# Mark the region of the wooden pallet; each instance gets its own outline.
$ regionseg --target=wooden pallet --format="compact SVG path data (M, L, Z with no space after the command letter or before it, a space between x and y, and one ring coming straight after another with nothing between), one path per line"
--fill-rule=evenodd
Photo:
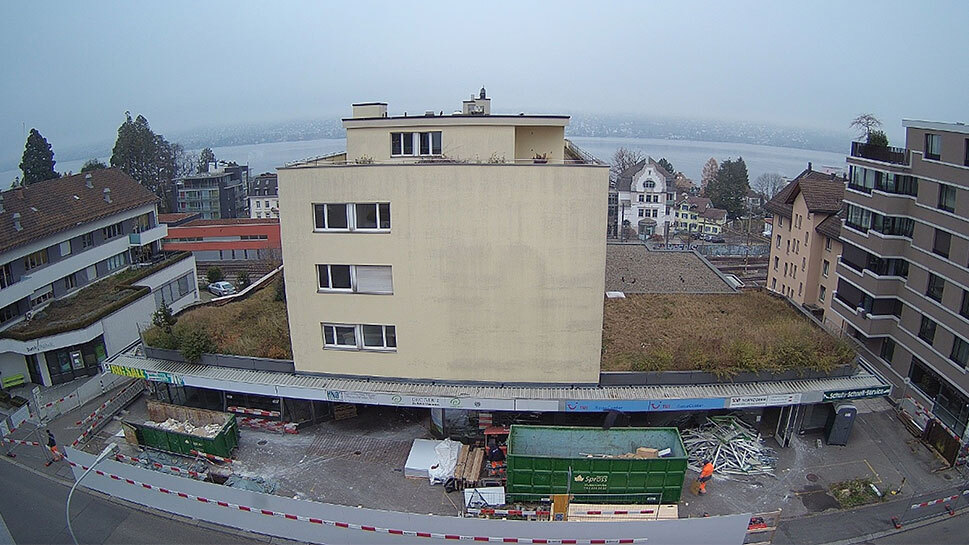
M357 416L356 406L353 404L333 404L333 414L335 420L342 420L352 418Z
M456 489L460 490L477 486L481 479L482 471L484 464L484 449L462 445L455 467L454 477Z

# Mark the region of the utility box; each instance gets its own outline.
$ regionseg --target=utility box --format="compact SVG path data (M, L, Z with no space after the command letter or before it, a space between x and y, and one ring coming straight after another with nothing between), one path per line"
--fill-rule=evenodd
M834 406L834 412L830 414L825 428L827 445L838 445L842 446L846 445L851 433L852 427L857 415L857 409L853 404L847 403L842 403Z
M549 426L530 426L512 425L508 439L506 495L509 501L539 501L555 494L573 494L575 501L590 503L628 503L647 504L676 503L680 498L687 465L687 454L678 430L674 428L615 428L604 430L600 428ZM670 450L663 456L658 456L666 449Z

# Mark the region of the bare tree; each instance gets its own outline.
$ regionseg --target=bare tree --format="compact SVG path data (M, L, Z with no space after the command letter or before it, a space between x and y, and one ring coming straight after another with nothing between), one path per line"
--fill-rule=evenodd
M882 123L872 114L868 113L866 114L862 114L857 117L850 123L849 127L858 129L863 132L858 138L865 137L866 141L870 140L872 132L882 126Z
M715 158L710 158L705 164L702 170L700 189L700 194L705 196L706 189L709 183L716 180L717 174L719 170L719 165Z
M613 155L610 171L610 176L613 181L617 180L620 174L629 167L645 159L645 155L640 150L631 150L624 147L619 147Z
M779 173L770 172L759 175L753 182L752 187L754 190L764 195L768 200L774 197L787 183Z

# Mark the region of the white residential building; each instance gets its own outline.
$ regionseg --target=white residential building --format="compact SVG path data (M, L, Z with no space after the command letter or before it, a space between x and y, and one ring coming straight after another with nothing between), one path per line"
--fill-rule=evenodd
M649 158L632 165L620 174L617 180L617 188L619 192L619 213L624 225L634 229L639 236L663 235L667 228L672 229L673 206L676 194L675 177L655 161Z

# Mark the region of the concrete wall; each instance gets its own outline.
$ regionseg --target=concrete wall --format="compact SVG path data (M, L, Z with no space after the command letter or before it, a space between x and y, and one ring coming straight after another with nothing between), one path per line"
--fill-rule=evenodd
M29 371L26 364L25 356L21 354L10 352L0 352L0 378L8 378L15 375L22 374L25 381L29 382L30 378Z
M564 150L564 127L558 126L550 127L524 126L515 128L514 134L515 142L515 150L514 159L519 160L533 159L536 155L547 155L547 159L552 162L559 162L563 160Z
M399 166L373 165L285 169L279 170L283 249L289 316L296 367L299 371L463 381L594 383L598 381L604 282L607 169L593 166L432 164ZM314 232L313 203L391 202L392 228L390 233ZM394 295L318 293L317 264L392 265ZM321 322L396 325L397 352L323 350Z
M160 510L231 527L299 541L315 543L376 544L384 543L397 545L410 542L433 543L453 542L453 539L429 538L337 527L331 523L336 522L413 532L499 538L514 537L556 539L598 539L645 538L647 543L671 545L702 543L714 545L741 545L744 541L750 514L640 522L537 522L492 520L425 515L368 509L298 500L253 492L175 476L107 459L98 464L96 469L123 478L118 480L91 471L81 484L111 496ZM69 460L82 465L90 465L96 456L68 447ZM312 517L332 524L322 524L289 519L282 515L266 516L259 509L305 517ZM218 505L218 501L250 507L252 512ZM174 493L165 493L143 487L140 482L162 487ZM73 466L75 479L79 478L84 470ZM179 497L178 491L194 497ZM212 501L202 502L195 497L202 497ZM133 480L136 484L126 483L125 478Z
M400 125L392 127L372 127L347 129L347 159L352 162L363 157L368 157L378 162L396 161L409 162L415 160L415 155L391 159L391 132L417 132L442 131L442 152L447 158L472 161L488 161L493 154L510 162L515 156L515 126L503 125L469 126L430 126ZM560 137L558 154L560 160L564 145ZM283 185L283 180L280 176L279 183Z

